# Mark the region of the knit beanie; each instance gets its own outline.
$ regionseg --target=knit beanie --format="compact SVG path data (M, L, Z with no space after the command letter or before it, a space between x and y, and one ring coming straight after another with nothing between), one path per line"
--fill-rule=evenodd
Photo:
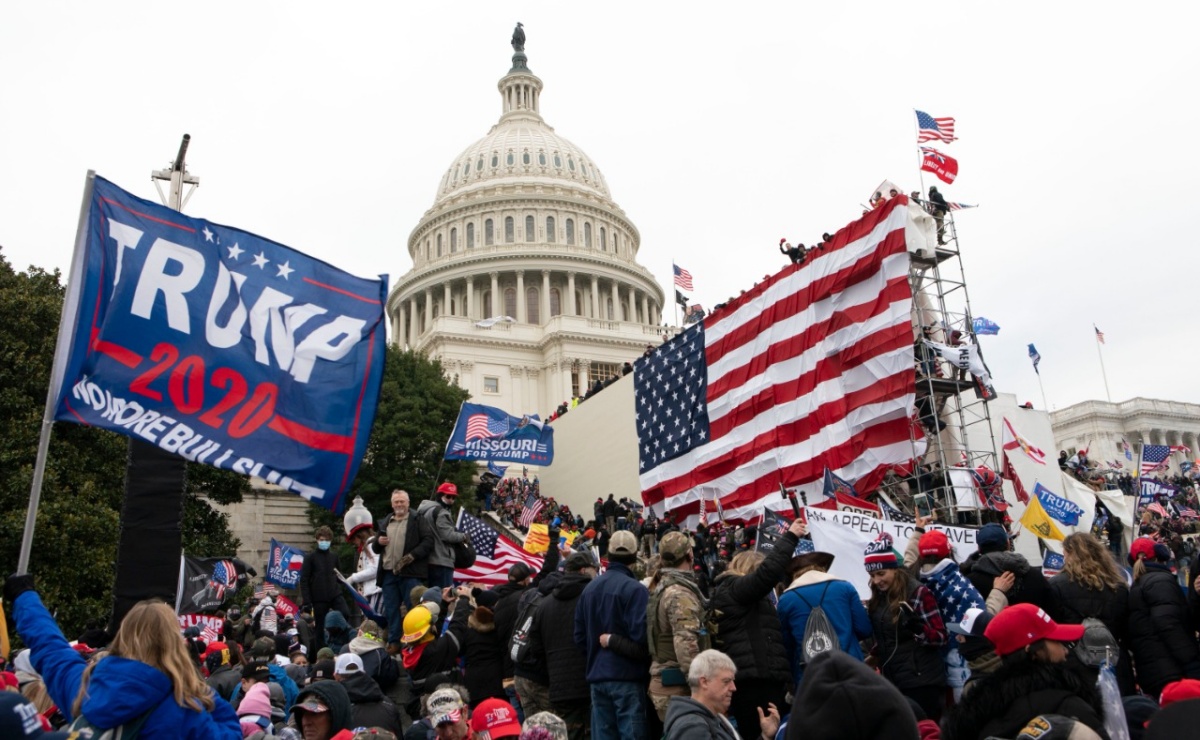
M886 679L876 673L864 663L840 650L832 650L820 654L809 662L796 694L788 726L787 740L856 740L863 737L878 740L918 740L917 720L904 696Z
M864 565L867 572L872 572L887 569L897 569L899 565L899 560L893 548L893 541L889 533L883 532L873 541L869 543L865 551L865 560Z

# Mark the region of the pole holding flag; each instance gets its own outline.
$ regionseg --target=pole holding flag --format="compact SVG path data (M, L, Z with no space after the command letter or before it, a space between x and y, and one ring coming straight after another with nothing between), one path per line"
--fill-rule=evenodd
M1033 343L1029 343L1028 348L1029 356L1038 379L1039 386L1043 400L1043 407L1048 413L1049 407L1040 375L1039 365L1041 358Z
M1107 399L1111 404L1111 395L1108 384L1102 356L1101 345L1105 343L1104 335L1094 323L1095 338L1096 336L1098 354L1100 361L1100 365L1105 386Z

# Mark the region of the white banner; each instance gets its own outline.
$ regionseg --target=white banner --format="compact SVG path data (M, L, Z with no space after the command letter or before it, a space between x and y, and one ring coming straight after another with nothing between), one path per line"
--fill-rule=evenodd
M864 568L864 552L868 544L885 531L892 537L895 548L901 557L908 539L915 529L915 524L878 519L851 512L822 510L809 507L805 509L809 530L816 550L834 555L835 559L830 569L829 574L853 584L863 600L870 598L869 578ZM935 524L930 527L945 532L951 544L952 557L960 563L977 550L975 540L976 530L962 527L952 527Z

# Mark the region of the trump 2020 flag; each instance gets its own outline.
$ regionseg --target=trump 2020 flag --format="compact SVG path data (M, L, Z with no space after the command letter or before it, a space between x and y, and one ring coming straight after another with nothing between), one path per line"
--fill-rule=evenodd
M972 323L972 330L977 335L998 335L1000 328L998 324L984 317L975 317Z
M103 178L93 177L86 219L81 221L69 300L77 304L64 361L56 357L56 418L114 430L195 462L262 478L327 509L340 512L364 452L375 414L384 360L386 278L360 279L293 249L242 230L195 218L133 196Z
M267 572L264 578L268 581L284 588L293 589L297 588L304 560L304 552L272 538L271 541Z
M553 429L534 416L515 417L498 408L477 404L463 403L453 433L448 441L444 456L445 460L476 460L528 463L539 465L550 465L553 458Z

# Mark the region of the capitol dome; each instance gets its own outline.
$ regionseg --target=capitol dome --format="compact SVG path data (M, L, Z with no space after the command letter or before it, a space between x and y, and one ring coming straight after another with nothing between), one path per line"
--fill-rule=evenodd
M513 413L549 414L564 400L583 393L595 379L607 379L661 338L660 318L665 294L650 272L636 261L641 239L637 228L613 200L605 178L590 156L543 121L538 107L544 83L529 70L523 46L515 40L511 68L498 84L502 104L500 118L484 136L463 150L442 175L433 204L410 233L407 248L414 265L392 289L387 306L395 343L441 360L449 375L482 403L499 406Z

